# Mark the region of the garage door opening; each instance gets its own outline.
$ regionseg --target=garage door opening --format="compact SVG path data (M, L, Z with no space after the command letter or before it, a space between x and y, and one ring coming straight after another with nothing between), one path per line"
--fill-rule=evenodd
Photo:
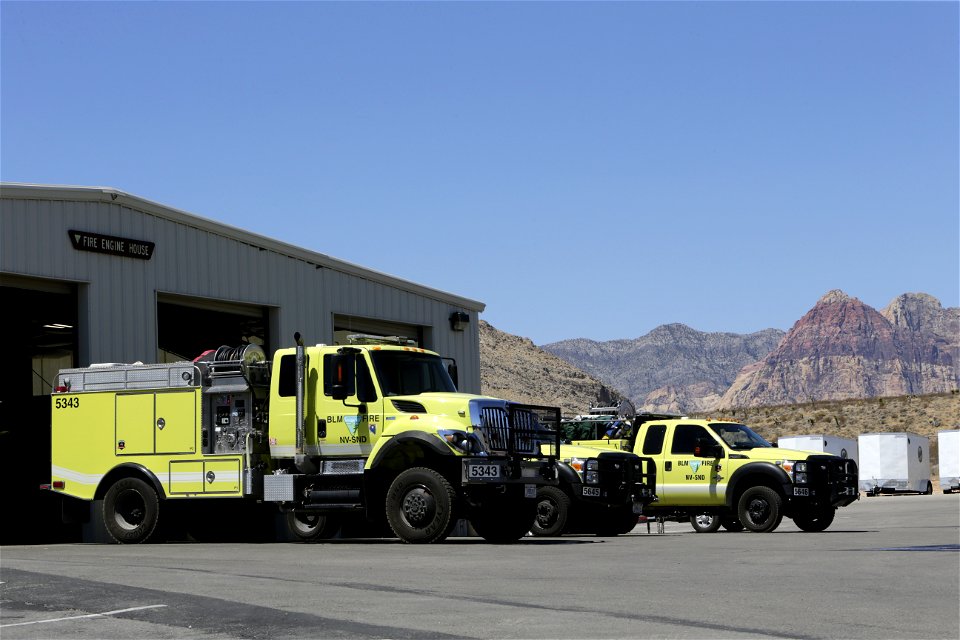
M267 308L256 306L171 296L159 296L157 301L158 351L157 362L191 361L205 351L225 345L234 347L246 344L256 344L263 347L266 352L270 354L269 335L269 316Z
M0 521L0 543L40 543L62 540L64 535L59 498L50 492L39 491L39 484L50 482L50 449L51 389L59 369L77 366L78 338L78 301L76 288L73 284L22 279L15 279L5 275L0 290L0 305L5 310L0 316L0 338L3 344L4 366L0 368L0 451L6 452L5 463L0 468L0 496L7 516Z

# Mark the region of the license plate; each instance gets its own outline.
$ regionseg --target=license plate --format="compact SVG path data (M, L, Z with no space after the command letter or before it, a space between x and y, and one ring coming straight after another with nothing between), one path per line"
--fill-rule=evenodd
M582 495L589 497L601 497L601 491L599 487L591 487L584 486L582 489Z
M809 488L801 487L794 487L794 491L793 496L809 496Z
M524 488L524 492L525 498L536 498L537 494L537 486L534 484L525 484Z
M486 464L467 464L467 472L468 478L489 479L496 479L500 477L500 468L498 465Z

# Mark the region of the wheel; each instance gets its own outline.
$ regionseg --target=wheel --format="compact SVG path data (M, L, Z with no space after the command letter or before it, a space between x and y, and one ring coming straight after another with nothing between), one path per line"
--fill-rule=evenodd
M798 513L793 518L794 524L803 531L810 532L821 532L827 529L834 520L836 509L832 507L827 507L817 510L811 510Z
M730 516L721 518L721 524L726 531L735 532L741 532L744 530L744 526L736 517Z
M596 533L597 536L606 537L620 535L628 533L634 529L638 522L639 518L638 514L633 513L632 504L630 506L609 510L600 517Z
M439 473L429 468L415 467L404 471L397 476L389 488L386 498L386 513L389 524L394 533L403 541L409 543L432 543L446 539L456 522L453 516L456 494L450 483Z
M721 518L715 514L696 514L690 516L690 522L694 530L698 533L712 533L717 531L721 525Z
M532 529L537 513L537 500L524 498L520 496L506 496L490 497L472 511L470 520L476 532L487 541L500 544L516 542Z
M925 490L924 495L932 495L933 491L933 488L932 483L928 482Z
M331 539L339 529L339 522L329 516L319 514L308 511L294 511L286 513L286 524L289 532L300 541L310 542L322 539Z
M742 495L738 504L738 511L739 519L745 528L753 532L771 532L778 527L782 519L782 498L775 490L765 486L755 486L747 489Z
M555 536L560 535L564 532L569 518L571 499L559 487L546 486L538 488L536 504L536 516L530 530L535 536Z
M156 492L149 484L137 478L123 478L112 485L106 493L103 502L103 522L108 532L115 541L122 544L133 544L143 542L149 538L157 526L159 511L159 500Z

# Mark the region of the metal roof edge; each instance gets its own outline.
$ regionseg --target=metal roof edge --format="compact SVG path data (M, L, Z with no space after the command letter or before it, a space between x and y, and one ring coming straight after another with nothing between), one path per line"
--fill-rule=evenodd
M92 201L123 205L182 224L227 237L326 268L374 281L481 313L486 308L484 303L420 284L332 257L178 209L109 187L101 187L4 182L0 182L0 198L69 201Z

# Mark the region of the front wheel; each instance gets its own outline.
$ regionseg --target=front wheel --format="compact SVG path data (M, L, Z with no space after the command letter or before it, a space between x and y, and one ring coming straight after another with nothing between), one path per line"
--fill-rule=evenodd
M717 531L721 525L721 520L719 516L715 514L695 514L690 517L691 527L698 533L712 533Z
M159 500L156 492L149 484L137 478L123 478L112 485L106 493L103 502L103 522L108 532L115 541L122 544L134 544L143 542L149 538L156 528L159 512Z
M538 501L518 496L511 496L507 495L487 499L479 506L474 509L470 519L475 531L488 542L503 544L516 542L532 529L537 515L536 509Z
M301 541L308 542L332 538L337 532L339 528L339 523L329 516L312 513L308 511L291 511L286 514L286 522L288 530L294 537Z
M933 487L932 483L928 481L924 495L932 495L933 493Z
M403 471L398 475L389 488L386 498L386 513L389 524L394 533L403 541L409 543L430 543L442 541L448 536L456 522L453 516L456 494L451 484L440 473L428 468L418 467Z
M760 533L774 531L779 525L782 519L782 498L775 490L765 486L755 486L747 489L742 495L738 504L738 513L740 521L748 531Z
M793 518L794 523L797 527L806 532L821 532L827 529L834 520L836 509L832 507L824 507L826 508L804 511L796 514Z
M530 530L535 536L555 536L560 535L564 532L569 518L571 500L559 487L547 486L538 488L537 495L536 516Z

